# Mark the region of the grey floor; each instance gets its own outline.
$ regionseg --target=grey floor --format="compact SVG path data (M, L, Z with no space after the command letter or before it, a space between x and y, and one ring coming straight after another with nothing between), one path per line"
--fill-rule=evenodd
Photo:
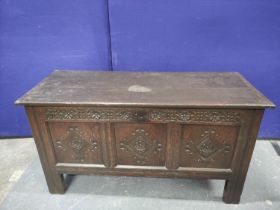
M185 209L199 209L208 210L213 209L217 210L222 209L280 209L280 158L275 151L270 143L266 141L257 141L256 148L254 153L245 185L241 201L239 205L227 205L222 202L221 198L223 189L224 181L212 180L163 179L155 178L127 177L93 176L68 176L67 180L70 184L66 194L62 195L49 195L34 144L32 139L25 140L0 140L0 156L1 160L0 167L1 170L0 177L1 182L0 187L0 209L6 210L7 209L11 210L40 209L44 210L61 209L65 210L76 209L122 209L126 210L141 209L170 209L174 210Z

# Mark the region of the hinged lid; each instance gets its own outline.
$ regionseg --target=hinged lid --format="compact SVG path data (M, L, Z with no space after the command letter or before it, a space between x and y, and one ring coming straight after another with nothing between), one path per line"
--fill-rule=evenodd
M264 96L239 74L235 72L221 73L209 73L175 72L171 73L167 72L107 72L85 71L55 71L30 91L16 101L16 104L33 105L93 105L98 106L103 105L114 106L112 105L133 106L179 107L211 107L258 108L275 107L275 105Z

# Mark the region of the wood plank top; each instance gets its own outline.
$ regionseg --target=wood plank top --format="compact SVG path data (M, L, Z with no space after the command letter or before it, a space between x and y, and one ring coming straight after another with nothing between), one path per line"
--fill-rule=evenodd
M62 71L58 70L51 74L35 87L15 102L16 104L33 105L88 105L101 106L105 105L112 106L121 106L174 107L215 107L248 108L261 108L274 107L276 106L257 90L237 72L228 72L224 73L208 72L195 73L191 72L110 72L84 71L72 71L68 70Z

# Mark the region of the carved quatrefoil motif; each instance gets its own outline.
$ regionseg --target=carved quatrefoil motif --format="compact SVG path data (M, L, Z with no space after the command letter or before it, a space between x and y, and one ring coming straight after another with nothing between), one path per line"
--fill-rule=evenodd
M81 162L84 162L85 158L85 150L88 149L93 152L94 151L100 148L99 147L98 141L92 139L86 140L83 136L83 134L81 130L76 126L69 126L67 132L68 136L64 139L60 138L59 139L55 141L55 147L63 151L65 151L69 148L73 151L73 155L72 156L77 160Z
M156 153L162 151L163 147L161 143L159 143L155 140L151 140L148 133L143 129L136 129L132 134L132 138L128 140L125 137L120 144L120 149L123 151L130 152L133 156L134 154L134 160L135 158L137 164L145 164L147 159L151 156L152 153Z
M218 137L218 133L217 135L216 131L211 129L212 130L206 130L201 134L201 138L198 144L196 144L192 141L188 141L190 142L186 144L185 148L186 152L190 154L191 156L194 152L199 153L200 157L201 155L202 160L206 160L213 156L219 152L223 151L223 155L225 155L231 151L231 145L227 144L225 140L223 143L219 143L216 139Z

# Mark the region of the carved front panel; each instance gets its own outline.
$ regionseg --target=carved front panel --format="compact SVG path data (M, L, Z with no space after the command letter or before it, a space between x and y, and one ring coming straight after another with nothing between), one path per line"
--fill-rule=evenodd
M192 167L215 168L230 168L233 154L237 138L238 132L238 126L218 126L196 125L183 125L183 130L181 142L180 161L180 167Z
M117 163L120 165L128 165L151 166L165 166L166 141L167 135L166 129L166 125L162 124L143 124L141 123L137 124L119 123L114 126L115 128L116 145L117 155Z
M102 151L102 144L101 129L99 123L71 123L51 122L53 123L48 123L49 129L55 152L57 162L64 163L80 163L99 164L103 164Z

